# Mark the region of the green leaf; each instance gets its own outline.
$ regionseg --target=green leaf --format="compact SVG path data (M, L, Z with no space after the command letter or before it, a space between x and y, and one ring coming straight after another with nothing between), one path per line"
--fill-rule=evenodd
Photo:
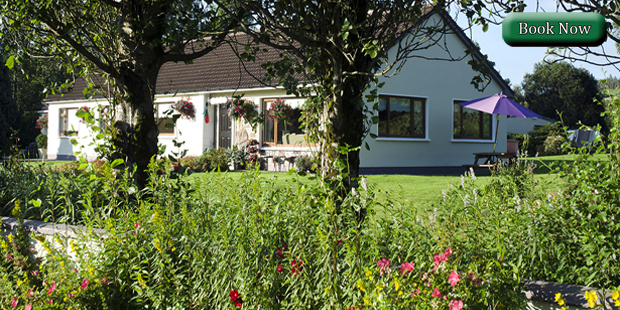
M39 199L33 200L35 199L31 200L31 202L33 206L38 208L39 207L41 206L41 200Z
M365 147L369 152L370 150L370 148L367 142L363 142L365 143Z
M12 69L14 66L14 56L12 55L9 57L8 58L6 62L6 66L10 69Z
M113 168L124 163L124 160L119 158L119 159L114 160L111 164L112 169Z
M88 167L88 163L82 163L78 168L78 170L82 170Z
M72 145L76 146L78 145L78 141L74 138L73 137L70 141Z

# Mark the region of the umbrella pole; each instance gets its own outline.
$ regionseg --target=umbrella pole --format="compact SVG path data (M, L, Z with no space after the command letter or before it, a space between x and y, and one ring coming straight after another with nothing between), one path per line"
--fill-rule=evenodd
M498 133L499 117L499 115L497 115L496 128L495 136L494 147L493 151L494 153L496 149L496 145Z

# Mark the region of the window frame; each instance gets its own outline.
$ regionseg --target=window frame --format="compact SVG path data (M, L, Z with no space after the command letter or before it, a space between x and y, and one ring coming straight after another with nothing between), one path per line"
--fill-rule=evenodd
M285 148L298 148L300 147L305 148L315 146L318 144L314 143L310 143L306 141L306 137L304 132L304 144L278 144L278 122L274 122L273 131L274 138L274 142L269 142L265 141L265 136L267 126L263 125L267 122L266 113L267 108L268 110L268 105L273 101L280 99L285 101L288 99L306 99L308 98L288 97L265 97L260 100L261 104L261 112L263 115L263 124L260 129L260 133L261 147L280 148L280 147Z
M379 94L377 99L381 100L381 98L388 98L387 104L386 108L388 112L387 126L388 134L382 134L379 127L379 123L377 123L377 139L385 138L414 140L423 140L427 139L428 127L427 129L428 115L428 97L418 96L414 96L395 94ZM389 134L390 114L390 104L389 97L401 98L405 98L410 100L410 110L411 118L410 126L415 127L415 118L412 113L416 110L414 104L416 100L422 100L422 109L421 113L422 117L422 127L423 133L421 134L401 135ZM377 116L379 116L380 111L377 111Z
M493 124L495 120L496 122L494 115L471 109L468 109L477 112L478 112L478 121L479 125L478 132L478 136L474 137L470 136L457 135L453 132L455 132L455 121L456 123L455 114L456 112L454 108L458 105L460 112L461 126L460 131L462 134L463 130L463 110L467 109L459 104L460 103L470 101L468 100L454 99L452 106L452 139L455 141L464 141L468 140L477 141L493 141L494 134L497 134L493 130ZM489 115L490 119L489 124L489 136L484 136L484 115Z
M157 126L158 132L158 136L168 137L173 136L176 134L176 128L177 130L176 124L172 123L174 126L170 129L165 127L166 121L167 120L173 121L172 120L172 116L177 113L176 111L168 117L159 117L160 113L164 114L164 111L159 112L159 106L162 105L166 105L170 104L171 106L174 105L174 102L156 102L154 107L155 117L155 121ZM167 131L163 133L161 129L168 130L172 130L169 132ZM162 120L165 122L161 124L161 128L160 127L160 121Z
M76 129L74 125L73 127L75 130L71 130L71 125L69 122L71 113L76 114L79 109L77 106L76 108L71 107L67 107L63 108L59 108L59 137L71 137L79 135L79 127Z

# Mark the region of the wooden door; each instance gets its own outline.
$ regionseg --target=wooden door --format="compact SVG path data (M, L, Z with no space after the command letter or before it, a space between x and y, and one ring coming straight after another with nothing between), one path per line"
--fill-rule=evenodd
M227 112L227 105L222 103L219 107L219 120L218 118L219 124L219 148L231 148L231 143L232 123L230 118Z

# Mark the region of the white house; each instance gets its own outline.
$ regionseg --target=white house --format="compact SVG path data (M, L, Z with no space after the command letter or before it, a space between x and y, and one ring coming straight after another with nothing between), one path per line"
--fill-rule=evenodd
M460 61L438 61L415 58L408 60L397 76L381 79L387 83L379 91L379 123L370 129L378 138L366 138L370 151L362 148L361 159L362 171L392 168L413 169L420 167L459 167L473 162L473 153L491 151L497 134L497 151L506 151L506 117L502 116L496 132L497 117L460 107L457 103L502 92L512 95L510 88L491 66L490 69L493 79L484 92L478 92L470 82L475 73L467 62L472 55ZM249 139L257 139L262 154L269 162L269 170L282 168L273 164L315 150L304 139L304 134L294 123L286 128L280 123L266 122L253 131L250 126L228 119L226 106L235 94L254 102L263 112L273 100L282 99L291 105L296 115L306 99L287 96L283 88L266 85L253 76L261 77L264 73L260 67L260 61L277 59L278 52L268 52L254 63L242 63L227 44L188 65L177 63L167 63L162 67L157 83L155 103L158 118L164 118L163 112L172 104L182 98L188 98L196 106L196 120L180 119L174 129L160 128L159 140L169 151L173 149L172 141L175 137L186 142L182 147L188 150L188 155L199 155L206 149L242 144ZM75 84L75 90L62 96L52 96L45 101L49 106L48 159L73 159L76 148L69 142L75 135L86 145L88 130L74 114L81 107L108 106L108 102L104 97L85 99L81 91L86 83L81 81ZM475 46L445 11L430 17L447 22L453 31L445 36L445 43L453 56L458 57ZM421 55L431 58L446 53L440 46L421 51ZM201 117L206 108L210 119L208 123ZM94 158L94 152L87 147L85 153ZM76 132L71 132L72 125Z

